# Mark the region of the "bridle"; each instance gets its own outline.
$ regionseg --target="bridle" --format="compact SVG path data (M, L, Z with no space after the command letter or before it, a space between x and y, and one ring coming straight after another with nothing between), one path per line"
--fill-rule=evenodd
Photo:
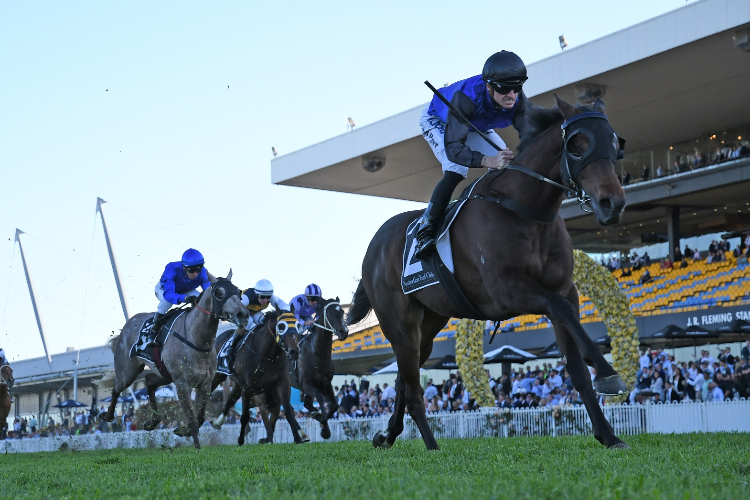
M333 328L331 323L327 315L327 311L329 307L334 305L340 307L340 303L337 301L332 301L325 305L323 309L322 315L323 321L323 326L319 323L315 322L312 325L337 335L337 331Z
M200 311L208 315L212 319L227 321L239 326L234 315L223 310L225 303L234 295L240 296L240 291L230 280L223 278L218 278L216 282L212 283L211 292L213 306L211 311L204 309L196 302L195 307Z

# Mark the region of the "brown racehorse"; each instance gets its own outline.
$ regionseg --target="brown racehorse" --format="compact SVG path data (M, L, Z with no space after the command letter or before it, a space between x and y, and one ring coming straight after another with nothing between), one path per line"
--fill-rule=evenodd
M13 384L13 371L9 365L3 365L0 369L0 422L5 422L10 412L11 406L12 405L9 390Z
M472 192L472 199L466 202L450 228L455 278L468 298L485 319L502 320L524 314L544 314L552 321L557 341L566 358L570 376L587 409L596 439L608 447L628 447L614 433L597 401L596 393L617 394L627 391L627 387L579 323L578 294L572 279L574 263L571 240L563 220L557 215L564 197L564 189L521 172L508 169L489 173L477 182ZM405 408L416 423L428 449L439 449L426 419L419 369L429 358L435 337L451 317L465 317L446 294L442 286L429 286L407 295L401 289L402 260L407 226L421 214L415 211L398 215L387 221L372 239L363 261L362 278L354 295L348 325L359 323L373 309L377 315L383 332L395 351L399 370L395 410L385 433L379 432L372 441L376 447L390 447L402 431ZM619 223L625 204L625 196L615 172L618 139L606 119L604 104L598 100L592 107L575 107L559 99L556 109L532 108L527 114L531 131L523 138L513 165L523 167L557 183L566 183L589 194L588 203L601 226ZM597 377L592 385L586 364L596 368ZM508 209L497 201L501 198L514 200ZM546 218L532 218L528 213L547 214ZM520 210L519 205L533 210Z

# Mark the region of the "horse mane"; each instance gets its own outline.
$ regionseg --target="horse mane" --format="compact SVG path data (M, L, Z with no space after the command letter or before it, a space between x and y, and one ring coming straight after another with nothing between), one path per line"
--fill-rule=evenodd
M120 336L120 334L118 334L110 337L105 344L113 353L115 348L115 343L116 343Z
M562 113L558 107L548 108L534 106L530 104L525 113L526 129L522 138L517 148L519 154L527 149L533 143L545 132L555 124L563 121L563 117ZM579 104L576 104L576 109L582 112L590 112L594 110L591 107Z

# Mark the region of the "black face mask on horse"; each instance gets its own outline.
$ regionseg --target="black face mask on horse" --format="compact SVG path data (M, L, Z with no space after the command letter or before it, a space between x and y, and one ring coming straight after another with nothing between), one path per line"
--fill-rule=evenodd
M610 125L607 117L604 113L596 112L584 112L565 120L561 126L563 139L560 163L561 176L564 184L571 186L577 191L581 191L575 181L583 169L590 164L603 159L609 159L614 163L623 156L624 139L619 138ZM587 147L581 151L574 147L571 141L578 134L585 136L586 140L582 141Z

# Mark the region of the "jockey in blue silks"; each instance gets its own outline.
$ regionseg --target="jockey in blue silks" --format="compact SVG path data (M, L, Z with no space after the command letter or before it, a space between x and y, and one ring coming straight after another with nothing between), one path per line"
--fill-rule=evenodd
M279 311L289 311L289 305L274 294L273 284L269 280L261 279L256 284L254 288L250 288L242 292L241 299L242 304L248 309L250 315L246 329L248 334L252 332L259 326L263 324L265 318L264 311L270 306ZM227 375L234 375L233 367L235 354L234 348L238 337L244 336L244 332L239 332L236 329L229 342L224 345L218 355L217 372Z
M305 293L295 296L290 302L290 306L293 306L295 316L297 317L299 323L307 329L314 321L314 317L316 313L316 306L322 299L322 292L320 287L314 283L309 285L305 289Z
M154 322L148 336L147 345L153 345L159 329L159 322L173 305L184 303L196 304L199 293L196 288L200 287L205 291L211 284L204 263L204 258L199 251L191 248L183 253L181 261L168 263L154 290L159 302L154 318Z
M491 56L485 63L482 74L455 83L439 90L442 95L475 126L486 134L501 150L497 151L472 129L453 114L436 95L424 110L420 120L422 134L441 163L444 176L435 189L418 228L416 237L418 241L415 253L418 258L425 258L435 249L437 224L449 202L455 187L467 176L469 168L482 168L501 169L506 167L513 158L512 153L493 129L512 126L522 135L525 122L524 113L528 103L522 87L527 78L525 65L517 55L511 52L501 51Z

